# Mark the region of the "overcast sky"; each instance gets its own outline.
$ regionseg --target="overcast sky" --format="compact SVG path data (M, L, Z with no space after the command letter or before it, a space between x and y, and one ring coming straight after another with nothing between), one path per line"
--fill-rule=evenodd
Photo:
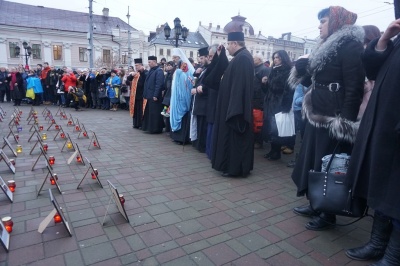
M200 20L204 26L212 23L223 27L229 22L231 17L236 15L240 12L254 28L255 32L261 31L263 35L268 36L280 37L281 33L290 32L296 36L314 38L319 35L317 13L323 8L333 5L339 5L358 14L357 25L363 25L372 24L378 26L382 32L394 18L393 0L309 0L305 1L293 0L175 0L94 0L93 5L94 13L100 15L104 7L110 8L110 16L118 17L127 22L128 5L130 8L130 22L131 26L148 34L155 30L157 26L166 22L172 27L174 18L178 17L182 20L182 25L188 27L190 31L196 31ZM13 0L13 2L84 12L88 12L89 0L50 1L46 0Z

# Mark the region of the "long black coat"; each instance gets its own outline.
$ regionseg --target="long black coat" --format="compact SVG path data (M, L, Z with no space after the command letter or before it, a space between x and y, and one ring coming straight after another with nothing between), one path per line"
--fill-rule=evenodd
M362 28L357 26L345 26L333 34L314 51L308 62L308 72L302 77L303 85L309 86L310 76L312 77L311 89L304 95L303 106L303 113L307 120L304 136L298 159L291 177L298 188L297 196L305 195L308 188L308 174L310 170L321 171L322 157L333 152L336 145L341 142L338 152L351 153L351 148L357 134L358 124L355 122L362 99L365 76L362 60L364 32ZM337 82L341 86L337 92L329 90L326 85ZM294 80L300 70L295 68L291 74L290 81Z
M265 96L265 93L263 89L265 86L262 82L262 78L266 76L268 77L269 76L271 71L269 67L268 69L264 64L260 64L260 65L255 66L254 85L253 104L253 108L256 109L263 109L263 105Z
M375 79L375 85L360 125L347 174L352 178L358 178L358 182L355 184L354 195L367 199L368 205L375 210L378 210L390 217L400 220L400 195L399 191L400 185L400 91L399 87L400 81L400 76L398 72L400 68L400 44L398 39L395 46L390 42L385 52L381 54L375 51L377 40L371 42L366 51L364 57L365 66L368 78Z
M246 176L253 168L254 151L253 144L252 119L252 108L254 65L252 56L244 47L236 52L233 58L226 69L222 79L220 85L216 109L215 121L213 131L213 137L212 166L215 170L226 172L232 175L241 175Z

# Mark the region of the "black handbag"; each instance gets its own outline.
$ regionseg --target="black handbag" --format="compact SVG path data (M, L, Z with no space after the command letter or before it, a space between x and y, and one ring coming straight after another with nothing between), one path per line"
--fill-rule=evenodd
M353 198L352 193L353 179L345 174L330 172L330 168L339 144L338 142L330 159L325 172L320 172L310 171L308 181L308 197L312 208L316 211L332 214L351 217L363 217L367 215L368 209L366 200L361 198Z

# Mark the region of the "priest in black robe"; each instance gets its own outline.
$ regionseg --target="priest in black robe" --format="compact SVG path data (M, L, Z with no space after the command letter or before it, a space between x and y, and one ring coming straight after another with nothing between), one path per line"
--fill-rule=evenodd
M254 64L252 56L245 47L243 32L232 32L228 34L227 49L230 55L234 57L230 62L222 78L220 85L216 109L216 113L213 134L212 166L215 170L222 171L222 176L247 176L253 168L254 154L253 145L252 116L252 108L254 68Z
M143 117L143 101L144 85L146 77L147 71L143 66L142 58L134 58L136 72L129 73L127 80L130 86L130 100L129 105L130 115L133 119L133 128L140 129L142 125Z
M147 74L146 77L143 96L145 104L143 124L142 125L142 130L149 133L154 134L158 134L162 132L164 126L163 117L161 113L163 109L162 98L162 92L164 80L164 74L162 70L159 66L157 62L157 57L153 56L148 56L148 63L151 69Z

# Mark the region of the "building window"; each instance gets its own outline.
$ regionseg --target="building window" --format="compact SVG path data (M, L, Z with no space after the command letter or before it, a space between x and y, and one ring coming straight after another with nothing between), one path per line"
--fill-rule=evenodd
M15 48L18 44L15 42L9 42L9 48L10 54L10 58L18 58L19 55L16 55L15 50Z
M60 45L53 45L53 56L54 60L61 60L62 58L62 46Z
M190 51L190 57L193 58L193 51Z
M106 63L111 63L111 51L109 50L105 50L104 48L103 53L103 62Z
M164 49L160 49L159 51L159 55L164 55L163 50Z
M79 61L82 62L87 62L88 60L87 52L87 48L79 47Z
M32 44L32 58L35 59L41 59L41 45L39 44Z
M167 56L171 56L171 50L169 49L167 49Z
M271 58L271 53L269 51L267 54L267 59L270 60L271 59L270 56Z
M245 31L245 35L247 35L247 31L248 32L246 27Z
M128 62L127 58L128 60L128 56L125 54L123 54L122 57L122 62L120 63L125 64L129 63Z
M262 52L262 56L265 56L265 52L263 50Z

